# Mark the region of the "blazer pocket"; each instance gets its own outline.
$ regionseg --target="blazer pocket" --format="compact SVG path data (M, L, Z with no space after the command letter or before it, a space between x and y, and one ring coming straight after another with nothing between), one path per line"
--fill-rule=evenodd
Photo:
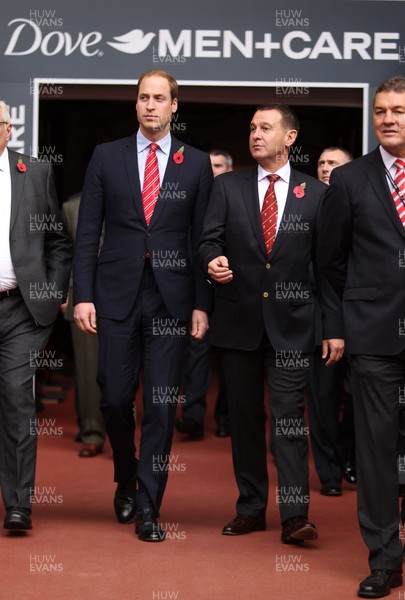
M344 301L351 300L366 300L371 301L376 299L377 295L377 287L365 287L363 288L349 288L344 291L343 298Z
M219 284L216 289L216 297L235 302L239 300L240 294L239 295L239 290L233 287L229 287L228 288L229 284L225 284L223 285Z
M119 250L115 249L111 249L107 250L102 250L99 256L98 255L97 263L98 265L104 263L112 262L118 260L119 256Z

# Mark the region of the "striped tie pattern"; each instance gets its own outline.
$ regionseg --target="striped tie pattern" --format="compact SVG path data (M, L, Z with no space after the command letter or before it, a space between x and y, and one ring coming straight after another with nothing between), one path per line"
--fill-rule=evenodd
M157 160L156 151L159 147L157 143L152 143L146 159L144 179L142 194L142 199L146 223L149 225L151 220L160 188L160 184L158 162Z
M272 249L276 235L278 210L277 201L274 188L275 182L279 179L278 175L272 174L267 176L270 182L264 198L264 200L261 212L261 219L264 239L266 247L267 253L269 256Z
M395 183L401 194L404 199L405 197L405 161L398 158L394 164L397 168L395 176ZM392 194L397 211L402 224L405 228L405 206L398 194L397 189L394 188Z

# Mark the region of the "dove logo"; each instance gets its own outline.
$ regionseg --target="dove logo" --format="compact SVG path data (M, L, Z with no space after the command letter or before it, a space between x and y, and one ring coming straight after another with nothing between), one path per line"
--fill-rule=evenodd
M11 37L5 52L5 56L20 56L32 54L39 49L44 56L53 56L63 51L65 56L69 56L75 51L79 49L82 55L87 57L96 56L99 52L99 48L94 48L102 39L102 34L99 32L92 32L85 34L79 32L75 41L69 33L60 31L51 31L44 36L39 26L34 22L24 18L11 20L8 25L18 24ZM24 49L21 49L20 39L21 33L25 42L31 38L30 45Z
M148 47L152 39L157 35L154 33L148 33L144 34L142 29L134 29L123 35L113 38L115 42L107 42L108 45L121 52L129 54L137 54L143 52Z

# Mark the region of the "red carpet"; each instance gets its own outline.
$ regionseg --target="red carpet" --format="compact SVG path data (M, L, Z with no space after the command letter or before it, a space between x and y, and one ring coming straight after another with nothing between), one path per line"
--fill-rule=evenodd
M319 493L319 484L312 467L310 519L317 523L319 541L299 547L281 544L278 508L276 503L275 470L269 455L269 470L272 483L267 514L268 530L246 536L230 537L220 535L221 527L234 516L237 491L233 477L229 439L215 438L212 416L212 393L210 399L204 440L191 442L176 434L171 458L172 470L162 508L161 520L169 535L164 543L152 544L138 541L132 525L120 525L115 521L112 505L114 489L111 453L109 446L99 458L83 459L76 456L80 445L73 441L76 430L71 390L63 404L47 404L45 411L38 414L40 431L35 504L33 512L33 531L21 537L11 537L2 529L0 598L6 600L50 599L55 600L289 600L296 599L321 600L355 598L358 584L368 573L367 554L359 533L356 517L356 492L345 484L343 497L322 497ZM391 597L398 599L403 592L395 590Z

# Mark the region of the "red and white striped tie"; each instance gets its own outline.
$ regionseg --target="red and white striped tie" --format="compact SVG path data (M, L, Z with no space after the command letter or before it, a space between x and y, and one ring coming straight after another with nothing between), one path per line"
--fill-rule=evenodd
M395 180L396 188L393 189L392 194L397 211L402 224L405 228L405 206L400 197L397 191L398 188L403 198L405 198L405 161L398 159L394 164L397 168L395 176Z
M148 154L146 160L143 186L142 195L142 199L146 223L149 225L152 217L157 199L160 189L160 184L158 162L156 154L156 150L160 147L156 143L152 143Z

